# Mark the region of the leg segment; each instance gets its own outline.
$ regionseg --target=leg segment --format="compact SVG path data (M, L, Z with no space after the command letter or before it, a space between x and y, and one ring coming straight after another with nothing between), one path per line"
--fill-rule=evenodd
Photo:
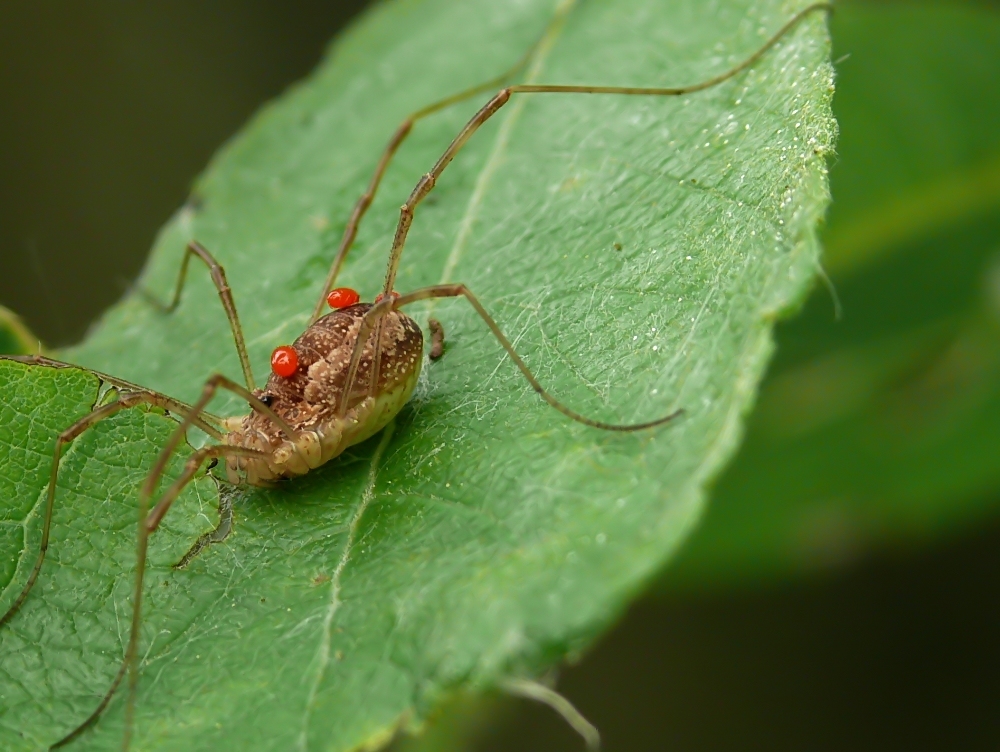
M120 395L118 400L99 407L63 431L57 438L53 454L42 527L42 536L38 556L27 581L19 595L0 619L0 626L6 623L17 611L27 597L37 578L46 555L49 542L56 488L57 477L63 446L102 420L115 414L121 410L145 403L156 406L181 414L191 415L190 425L196 426L214 438L221 439L222 433L198 416L193 414L190 407L170 398L148 391L125 392Z
M390 255L382 295L388 295L392 292L401 255L417 205L431 192L440 176L459 151L478 129L508 102L512 94L560 93L577 94L609 94L639 96L680 96L708 89L725 81L752 66L807 15L818 10L831 11L833 6L827 2L818 2L807 7L790 18L764 45L743 61L719 75L692 85L672 88L527 84L514 85L503 88L488 101L465 125L429 172L422 176L402 207Z
M140 491L140 498L149 499L153 494L172 455L185 435L189 427L193 425L214 395L221 388L230 391L247 400L252 408L272 420L285 434L290 439L295 439L300 434L250 392L221 374L215 374L206 381L199 399L186 414L165 445Z
M189 261L192 255L202 260L208 268L221 300L230 324L235 344L248 390L254 391L255 385L243 335L231 289L228 284L224 269L206 249L196 241L191 241L187 245L180 269L173 297L168 305L164 305L152 295L145 295L151 302L165 312L170 313L178 307L186 277Z
M107 693L95 711L76 729L52 747L59 747L73 740L103 712L129 667L134 668L137 647L141 600L148 536L155 530L173 502L207 459L231 455L266 457L266 453L241 447L218 445L197 450L188 461L180 477L165 492L151 514L147 516L148 502L165 470L171 456L191 426L196 426L214 438L221 439L224 433L211 423L219 423L219 419L204 412L204 408L219 388L227 389L246 399L254 409L266 415L292 439L298 434L249 391L220 374L207 380L199 401L192 406L147 390L125 391L128 387L140 389L115 378L108 381L123 390L117 401L101 406L62 432L56 440L43 521L42 540L38 557L27 583L13 604L0 619L0 625L10 619L24 601L37 578L48 548L58 468L63 446L100 421L124 409L144 403L157 406L183 416L140 489L139 518L140 522L137 540L137 579L130 641L125 660ZM41 356L12 357L17 361L58 367L73 367ZM127 736L131 731L131 716L134 705L134 679L128 705L129 722Z
M71 369L84 370L94 375L104 382L116 387L123 393L140 393L153 395L159 401L154 404L181 416L191 409L190 405L158 393L153 392L146 388L107 374L49 358L41 355L16 356L0 355L0 359L6 359L30 365L39 365L59 369ZM198 416L199 420L212 424L213 428L203 429L215 438L219 429L224 429L224 420L205 411L201 411ZM201 423L194 423L200 427Z
M339 247L311 316L310 324L320 316L328 293L333 287L340 269L355 239L360 222L371 204L390 161L417 121L476 95L495 89L523 69L552 28L563 20L566 10L555 15L539 38L512 67L493 79L433 103L410 114L394 132L380 158L373 175L365 191L355 205L344 231Z
M137 677L135 669L141 608L141 598L149 534L155 530L173 502L206 459L230 455L266 457L267 453L245 448L226 445L217 445L196 451L189 459L180 477L168 488L152 511L148 514L149 502L173 454L191 425L195 425L205 407L220 388L231 391L247 400L253 408L267 416L292 439L299 435L268 407L247 390L224 376L217 374L207 380L199 399L185 414L183 419L171 435L141 487L139 494L139 527L137 539L137 556L136 587L133 598L133 616L129 643L124 661L110 688L93 713L81 725L52 747L59 747L73 740L98 718L110 701L126 672L130 672L130 690L126 713L126 727L124 748L127 749L131 733Z
M625 432L642 430L658 426L671 421L684 413L682 408L655 420L636 424L613 424L590 419L572 410L548 393L541 385L521 358L495 321L466 286L462 284L447 284L428 287L398 296L389 296L373 306L362 320L348 372L344 393L340 406L340 415L346 413L346 395L350 393L355 379L364 344L385 314L410 303L433 298L465 297L486 324L518 368L534 389L548 404L574 421L603 430Z
M137 656L145 568L147 559L149 535L155 532L172 504L195 475L207 459L234 455L268 457L267 453L247 448L225 445L216 445L195 451L189 458L181 474L162 496L151 512L147 514L149 497L145 492L149 482L145 483L140 494L137 545L136 580L133 596L133 610L129 642L124 659L110 687L98 705L88 718L67 735L52 745L53 749L64 746L75 739L97 720L110 702L126 673L129 673L129 691L126 709L126 724L122 748L128 750L132 731L138 675Z

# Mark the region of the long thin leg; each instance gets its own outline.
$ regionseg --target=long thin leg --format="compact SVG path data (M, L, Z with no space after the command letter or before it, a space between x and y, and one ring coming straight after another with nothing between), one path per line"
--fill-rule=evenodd
M392 292L402 251L417 205L431 192L442 173L458 152L479 128L507 103L513 94L559 93L580 94L609 94L639 96L677 96L705 90L727 80L754 64L807 15L818 10L832 11L832 5L827 2L818 2L808 6L794 15L763 45L745 60L719 75L692 85L672 88L527 84L514 85L503 88L472 117L451 143L431 170L421 178L400 210L400 215L392 247L382 294L387 296Z
M162 407L181 416L187 411L191 409L191 405L155 392L144 387L104 373L72 364L56 360L38 354L20 356L0 355L0 359L14 361L30 365L39 365L59 369L70 369L83 370L94 375L100 380L116 387L123 392L147 393L152 394L163 401ZM211 423L218 429L223 429L225 425L225 420L206 411L200 411L199 418Z
M102 420L115 414L121 410L145 403L156 406L181 414L187 413L192 415L191 423L216 439L222 439L222 433L191 412L191 408L177 401L150 391L120 393L118 400L101 406L82 418L60 433L57 438L54 450L43 517L41 540L37 559L26 583L18 596L0 619L0 627L10 620L24 602L36 581L44 561L49 543L51 524L55 499L57 477L63 446L71 441Z
M109 690L93 713L66 737L53 746L62 746L75 738L99 717L115 692L127 669L133 672L137 653L139 621L148 535L154 530L173 501L207 457L237 454L248 456L268 456L255 450L223 445L208 447L193 454L180 477L165 493L151 514L147 517L148 503L156 489L171 457L190 427L220 388L231 391L247 400L254 409L266 415L292 440L299 434L250 392L221 374L215 374L206 381L200 398L185 415L164 446L139 492L139 532L137 538L137 560L136 589L134 593L132 627L124 661ZM134 709L135 678L133 673L126 711L126 731L124 748L127 749L130 736Z
M227 281L224 269L216 260L209 251L196 241L190 241L187 246L180 268L174 293L170 303L165 305L149 293L144 293L147 299L166 313L173 312L178 307L185 282L189 261L192 255L201 259L209 269L212 280L216 287L229 321L248 391L254 391L255 384L243 334L232 293Z
M67 735L52 745L53 749L64 746L75 739L97 720L110 702L126 673L129 672L129 691L126 709L126 723L122 749L127 750L131 740L138 675L136 660L141 619L141 603L148 549L148 537L155 531L173 503L207 459L235 455L267 458L267 453L247 448L225 445L216 445L196 450L189 458L181 474L163 494L151 512L147 514L149 497L146 493L149 479L140 493L135 590L133 594L133 611L129 642L124 659L110 687L98 705L88 718Z
M548 404L574 421L603 430L625 432L643 430L667 423L683 413L683 408L655 420L636 424L614 424L590 419L570 409L546 391L517 353L509 340L478 300L464 284L447 284L427 287L403 295L385 298L371 308L362 320L349 368L344 391L340 401L339 411L342 416L346 411L347 398L353 386L364 345L381 319L390 311L411 303L432 298L465 297L484 321L518 368L534 389Z
M215 374L206 381L199 399L187 413L174 431L161 451L150 473L140 490L140 497L148 499L152 496L172 455L190 427L205 408L214 395L220 388L230 391L247 400L253 409L267 417L285 433L286 437L293 440L299 436L298 432L292 428L270 408L247 390L221 374Z
M378 162L374 173L365 191L355 205L344 231L339 247L311 316L310 323L316 320L322 312L327 294L334 285L341 267L355 239L360 222L370 206L386 170L397 150L419 120L472 97L494 89L523 69L553 27L561 22L569 10L568 5L555 14L540 37L511 68L492 79L421 108L404 119L391 137Z

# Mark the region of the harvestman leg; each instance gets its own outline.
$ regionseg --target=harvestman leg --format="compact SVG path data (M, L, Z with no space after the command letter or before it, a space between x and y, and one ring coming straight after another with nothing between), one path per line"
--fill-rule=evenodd
M567 12L567 8L556 14L547 25L545 31L511 68L492 79L421 108L407 116L393 134L379 159L374 173L365 191L355 205L344 231L339 247L311 316L310 323L318 319L323 309L327 294L334 285L342 265L354 241L361 221L371 204L386 170L393 157L416 123L423 118L497 87L523 69L551 30L563 20Z
M421 178L402 207L394 239L382 295L387 296L392 293L399 262L417 205L431 192L440 176L459 151L479 128L507 103L513 94L559 93L564 94L611 94L635 96L680 96L708 89L729 79L753 65L806 16L818 10L833 11L830 2L818 2L808 6L794 15L755 52L738 64L716 76L692 85L668 88L531 84L518 84L503 88L471 118L451 143L431 170Z
M338 408L339 415L345 415L347 407L346 395L352 390L363 348L371 332L371 327L375 327L376 356L371 384L377 383L381 318L390 310L417 300L439 297L465 297L473 306L538 393L551 405L572 419L582 423L607 430L636 430L662 424L680 413L673 413L657 421L631 426L604 423L588 419L564 406L543 389L517 354L494 320L464 285L441 285L422 289L396 299L393 304L395 279L406 239L413 220L416 208L433 189L445 169L479 128L505 105L513 94L559 93L564 94L612 94L634 96L679 96L704 90L720 84L750 67L761 58L807 15L819 10L833 11L830 2L817 2L806 7L794 15L759 48L740 63L713 77L692 85L668 88L531 84L519 84L502 88L469 120L428 173L422 176L401 209L391 251L382 293L364 321L353 352L345 389Z
M415 302L433 298L464 297L484 321L518 368L534 389L548 404L574 421L603 430L626 432L647 429L667 423L683 413L683 409L679 409L667 415L652 421L635 424L614 424L594 420L573 411L546 391L517 353L512 344L480 302L464 284L444 284L419 289L409 293L384 299L372 307L362 320L349 368L345 388L338 406L338 414L345 415L347 407L346 397L350 392L355 380L364 345L383 317L390 311Z
M63 445L98 422L122 409L145 402L184 415L184 419L170 437L140 491L139 531L137 537L137 568L130 639L125 658L110 688L94 712L79 726L52 747L59 747L74 739L96 720L110 701L126 672L130 672L130 687L127 709L126 749L131 730L136 682L135 664L148 537L156 529L172 503L207 459L233 455L267 457L267 453L239 447L218 445L198 450L191 455L180 477L163 495L147 518L148 502L165 470L170 458L191 426L198 427L217 440L223 439L223 432L206 422L206 418L221 427L223 422L205 411L206 405L219 388L231 391L247 400L253 408L269 418L292 439L298 434L252 393L255 385L236 306L223 268L206 248L194 240L186 246L171 303L165 305L149 294L147 298L165 312L172 312L178 307L185 282L190 258L195 255L207 265L229 321L246 383L246 389L221 375L215 375L206 382L201 398L192 406L103 374L96 375L120 387L136 390L124 392L116 402L100 407L65 430L57 439L49 485L39 556L26 585L13 604L0 620L0 626L15 613L27 596L36 579L47 551L59 461ZM20 359L62 368L65 364L39 357Z
M128 748L131 736L138 676L137 657L142 596L149 535L155 531L175 500L207 459L236 455L268 459L269 453L247 448L221 444L200 449L191 454L181 474L161 496L150 513L149 502L155 491L171 457L192 425L197 425L206 406L220 388L230 391L247 400L254 409L266 415L292 440L299 434L246 389L220 374L216 374L207 380L198 401L185 412L184 417L165 444L139 492L136 574L130 635L125 657L110 687L94 711L70 733L51 747L58 748L75 739L97 719L107 706L127 672L129 673L129 690L126 707L126 727L123 748Z
M190 241L187 246L180 268L173 296L170 303L165 305L151 294L145 293L147 299L166 313L171 313L178 307L185 282L190 258L195 255L204 262L208 268L228 318L248 390L254 391L255 384L242 330L234 300L223 268L206 248L196 241Z
M148 537L156 529L173 502L207 459L235 455L267 458L269 453L234 446L218 445L197 450L189 458L181 475L162 496L151 513L147 516L148 503L172 455L189 428L194 424L217 439L224 437L220 431L207 425L201 416L206 414L205 407L220 387L248 400L252 408L265 415L293 440L298 433L250 392L256 388L234 300L223 268L206 248L193 240L187 245L171 302L166 306L151 298L165 312L173 312L179 304L191 255L197 256L207 265L227 315L247 385L246 389L218 373L206 382L201 398L191 407L151 392L142 392L133 404L143 401L160 404L185 416L164 447L140 491L136 581L129 643L124 660L111 686L97 707L84 722L52 747L59 747L73 740L97 719L110 701L127 670L130 676L126 715L126 735L124 745L127 749L131 734L137 681L136 660ZM47 547L55 478L61 446L98 421L127 406L120 401L97 410L68 429L57 442L44 529L42 550L28 584L8 613L0 621L0 625L21 605L36 577Z
M17 611L26 599L36 580L46 555L49 541L56 489L56 483L63 446L102 420L111 416L123 409L130 408L144 403L180 414L190 413L190 406L168 397L146 390L124 392L120 393L118 400L101 406L82 418L60 433L57 438L54 450L43 517L42 534L39 552L33 568L26 583L18 596L0 619L0 626L6 623ZM199 416L195 416L191 423L214 438L221 439L222 433Z
M335 283L341 267L355 239L361 221L371 204L389 164L400 146L409 134L417 121L481 93L491 90L523 69L551 29L563 19L565 11L556 15L548 24L545 31L513 66L495 78L426 106L410 114L398 127L390 139L381 156L366 190L358 200L350 216L336 254L310 318L310 324L316 321L321 314L328 293ZM431 329L432 341L431 358L437 360L443 353L443 329L438 321L430 319L428 323ZM376 380L380 370L381 350L376 348L371 377ZM381 323L376 330L376 342L381 341ZM368 388L374 388L374 379Z
M30 365L41 365L57 369L65 369L84 370L94 375L100 380L117 388L121 392L147 392L169 401L175 406L173 411L182 414L187 410L191 410L191 405L155 392L147 388L102 372L57 360L38 354L31 355L0 355L0 359L10 360ZM206 411L202 411L199 417L213 424L218 428L224 428L225 420Z

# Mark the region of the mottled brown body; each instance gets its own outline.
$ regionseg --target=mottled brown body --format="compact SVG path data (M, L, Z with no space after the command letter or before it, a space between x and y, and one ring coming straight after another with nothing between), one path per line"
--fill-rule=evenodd
M342 410L340 404L346 385L348 370L362 320L371 304L358 304L325 315L312 324L293 344L299 359L297 372L287 378L271 374L265 389L253 393L300 434L294 442L267 417L256 412L230 421L231 432L225 438L225 443L272 453L269 459L232 455L227 462L227 476L234 483L265 484L273 480L301 475L337 456L348 447L369 437L383 428L409 399L418 378L422 361L423 337L420 328L410 317L399 311L391 311L381 321L380 350L378 354L378 383L373 387L371 383L376 352L374 333L364 347L354 384Z

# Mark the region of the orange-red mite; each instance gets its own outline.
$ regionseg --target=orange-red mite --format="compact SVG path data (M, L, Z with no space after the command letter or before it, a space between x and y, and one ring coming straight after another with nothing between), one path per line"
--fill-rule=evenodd
M284 378L288 378L295 374L298 368L298 356L295 350L292 346L279 346L272 352L271 364L273 372L277 375Z
M343 309L358 303L360 297L357 291L350 288L335 288L327 295L327 301L330 307L334 309Z

